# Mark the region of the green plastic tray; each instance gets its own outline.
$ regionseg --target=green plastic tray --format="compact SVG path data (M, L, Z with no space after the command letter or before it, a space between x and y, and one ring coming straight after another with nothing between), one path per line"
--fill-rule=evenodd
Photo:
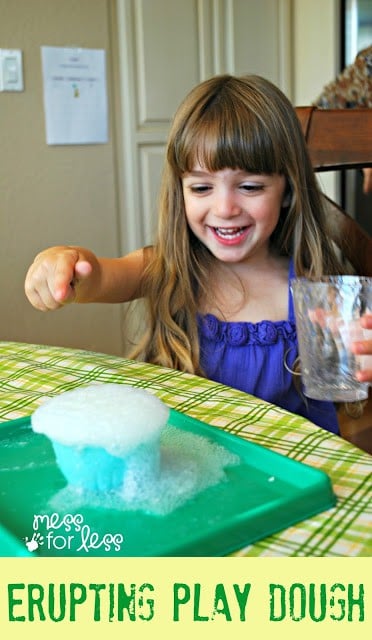
M87 504L77 510L83 521L81 526L89 524L90 532L96 535L96 548L81 548L80 535L74 526L69 530L65 521L60 528L52 529L53 543L47 541L46 536L49 530L43 521L33 530L34 514L51 514L56 512L50 505L53 498L66 487L66 482L56 463L52 446L47 438L32 431L29 417L0 424L0 556L127 556L131 557L184 556L222 556L281 530L334 506L336 501L329 478L324 472L288 458L263 447L171 410L169 425L203 436L237 454L241 459L241 464L226 469L226 480L206 489L166 516L153 516L140 511L127 511L110 507L97 507ZM102 542L104 534L122 533L123 541L116 546L112 541L105 546ZM68 512L58 513L60 520Z

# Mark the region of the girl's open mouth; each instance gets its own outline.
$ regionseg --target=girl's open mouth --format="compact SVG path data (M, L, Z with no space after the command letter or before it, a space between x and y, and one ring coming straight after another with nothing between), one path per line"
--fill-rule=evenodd
M239 244L247 235L250 227L244 226L239 227L210 227L213 233L220 243L227 245L232 245Z
M229 228L219 227L215 227L214 230L216 234L222 237L226 237L231 238L241 236L244 231L247 227L237 227Z

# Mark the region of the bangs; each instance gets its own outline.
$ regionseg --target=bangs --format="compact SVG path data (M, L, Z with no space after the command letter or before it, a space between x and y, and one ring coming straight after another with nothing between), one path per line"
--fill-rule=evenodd
M179 175L192 171L195 166L199 165L212 172L221 170L225 168L239 169L250 173L280 174L284 173L283 155L279 142L272 137L273 127L270 127L271 136L268 127L264 120L258 116L250 106L243 104L241 100L234 101L230 96L224 96L220 94L201 109L196 109L187 120L174 141L173 154L169 159L174 169Z

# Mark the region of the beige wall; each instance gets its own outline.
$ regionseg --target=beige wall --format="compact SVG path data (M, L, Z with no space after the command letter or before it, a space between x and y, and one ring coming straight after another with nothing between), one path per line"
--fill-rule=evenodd
M24 296L23 283L26 270L34 255L41 249L53 244L83 244L103 255L118 255L118 223L115 151L113 127L113 103L111 63L110 10L112 3L107 0L0 0L0 48L22 49L24 68L24 92L0 92L0 146L1 150L0 193L1 236L0 283L1 298L0 339L71 345L111 352L121 352L121 337L119 307L99 306L70 307L51 314L43 314L33 309ZM76 46L105 49L107 53L108 85L110 112L110 135L108 145L47 146L45 135L40 49L41 45L62 46Z
M340 0L292 0L293 49L295 53L293 61L293 91L292 100L297 105L306 105L315 100L322 90L323 86L332 80L339 71L339 56L341 31L340 26ZM324 192L336 201L340 199L339 182L339 176L333 172L317 173L318 180Z
M338 0L292 0L293 12L293 49L295 53L293 64L293 101L298 105L311 103L319 94L325 84L331 81L339 70L338 54L340 37L340 9Z

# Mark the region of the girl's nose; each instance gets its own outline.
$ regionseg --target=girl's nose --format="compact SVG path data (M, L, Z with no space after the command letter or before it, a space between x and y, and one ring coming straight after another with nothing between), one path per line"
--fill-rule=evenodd
M241 209L237 197L236 193L232 190L228 189L220 189L216 195L216 199L215 210L218 216L222 218L229 218L240 214Z

